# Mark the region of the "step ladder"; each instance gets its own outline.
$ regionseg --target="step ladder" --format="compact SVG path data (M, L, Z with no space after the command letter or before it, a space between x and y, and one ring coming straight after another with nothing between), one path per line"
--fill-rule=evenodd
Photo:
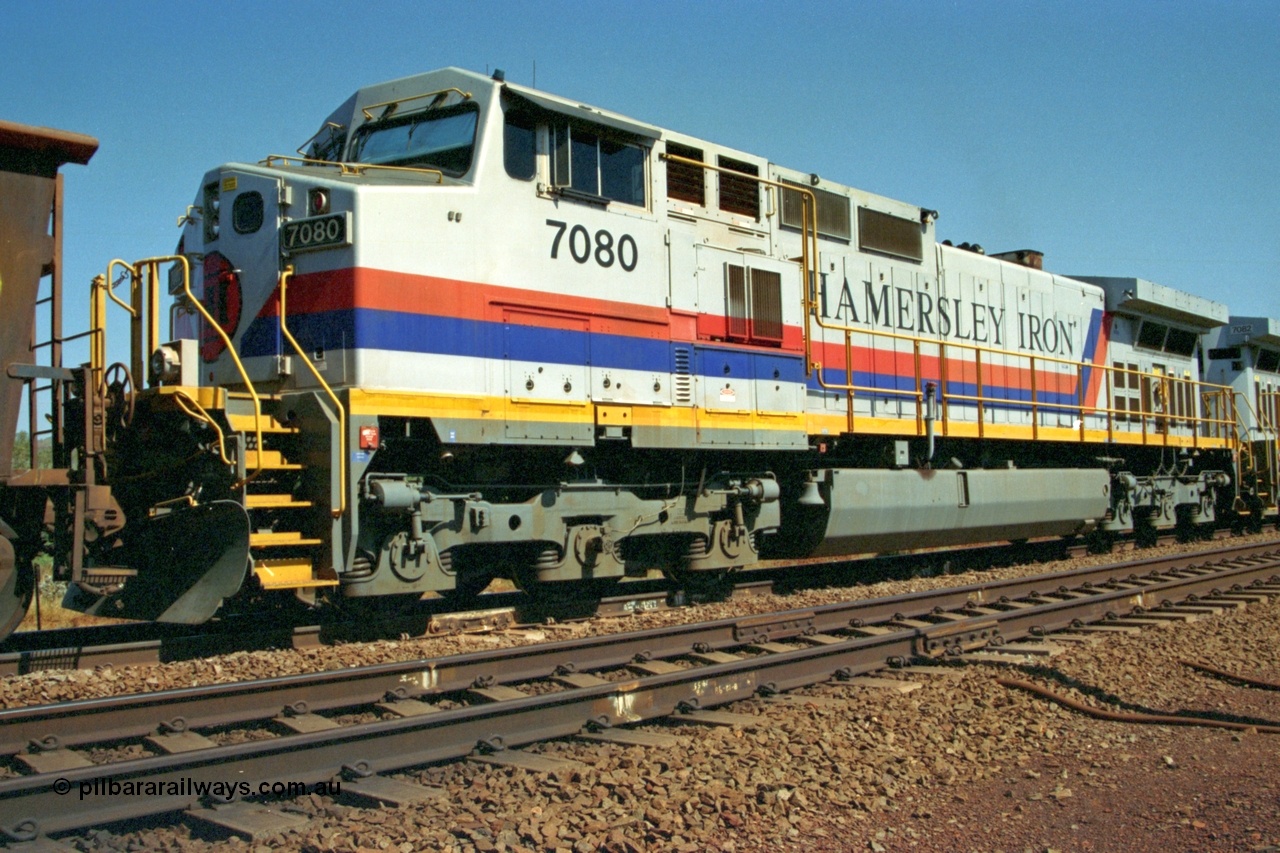
M257 425L252 414L235 414L229 411L227 417L232 431L243 435L245 477L240 487L243 504L250 518L250 550L254 573L263 589L268 591L289 590L312 593L319 589L337 586L339 582L324 562L325 542L315 531L326 529L318 519L328 519L328 508L317 508L316 502L302 495L304 467L300 462L303 436L299 427L281 422L274 414L264 411ZM255 447L259 427L263 447Z

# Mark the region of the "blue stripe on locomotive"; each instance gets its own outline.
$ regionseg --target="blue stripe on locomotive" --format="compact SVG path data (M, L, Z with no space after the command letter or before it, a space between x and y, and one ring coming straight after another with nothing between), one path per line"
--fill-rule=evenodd
M822 390L815 376L805 377L803 355L764 352L721 345L694 344L600 333L368 309L351 309L290 316L290 329L307 350L372 349L476 358L555 363L588 363L599 369L643 370L661 374L672 373L676 348L698 352L692 368L710 382L726 378L804 383L812 391ZM258 317L241 337L240 352L244 357L269 356L282 352L278 317ZM854 385L910 394L916 389L913 376L854 370ZM1027 410L1031 401L1030 389L985 385L982 391L989 407ZM1039 391L1038 404L1078 405L1077 394ZM946 391L950 394L977 396L976 384L948 380ZM1101 311L1094 311L1086 342L1086 352L1096 345ZM828 367L823 373L830 384L844 384L845 371ZM956 402L951 404L972 407L973 402ZM1087 388L1088 366L1083 379Z

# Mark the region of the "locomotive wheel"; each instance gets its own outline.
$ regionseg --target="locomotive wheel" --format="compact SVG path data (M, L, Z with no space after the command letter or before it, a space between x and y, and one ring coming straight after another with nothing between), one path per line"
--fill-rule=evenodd
M1248 503L1250 515L1247 522L1247 532L1256 534L1263 532L1264 522L1263 516L1264 512L1264 503L1257 495L1251 495L1248 500Z
M399 594L344 598L335 602L335 610L347 624L343 631L350 632L350 636L378 639L405 634L419 637L428 631L430 624L430 614L417 609L422 593Z
M688 594L714 598L725 597L732 589L728 570L723 569L700 571L691 571L683 568L667 567L663 569L664 575Z
M408 593L410 594L384 595L343 598L339 607L348 615L358 619L387 619L399 616L412 610L422 598L421 593Z
M18 566L12 545L6 537L0 535L0 640L9 636L18 626L26 615L34 590L34 571L30 565Z
M601 599L614 593L621 579L616 578L564 581L541 581L533 567L521 567L512 571L514 583L531 599L533 612L547 611L548 615L554 614L557 618L589 616L594 613Z
M484 591L493 579L493 575L489 573L480 571L459 573L456 578L456 588L443 592L444 596L452 600L468 600L474 598Z
M1136 547L1144 549L1155 547L1158 543L1160 532L1152 521L1150 516L1139 517L1135 515L1133 536Z
M1113 551L1116 539L1115 532L1104 530L1099 527L1089 534L1086 538L1088 553L1093 554L1108 554Z

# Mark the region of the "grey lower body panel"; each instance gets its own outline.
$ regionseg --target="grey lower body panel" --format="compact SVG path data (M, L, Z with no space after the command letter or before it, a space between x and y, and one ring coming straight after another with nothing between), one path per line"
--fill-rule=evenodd
M1110 502L1110 476L1102 469L982 470L924 470L824 469L817 472L820 493L828 509L826 532L814 555L828 556L1066 535L1089 531L1106 513Z

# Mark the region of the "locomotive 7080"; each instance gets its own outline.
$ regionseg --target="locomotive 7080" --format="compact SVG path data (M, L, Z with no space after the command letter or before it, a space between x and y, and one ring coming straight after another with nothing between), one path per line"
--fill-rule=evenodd
M92 361L79 372L63 370L64 410L101 414L100 442L68 455L66 484L10 483L8 495L39 490L51 500L4 502L21 574L49 528L73 606L105 614L183 622L206 621L229 599L249 603L276 593L391 609L428 592L465 599L501 575L536 595L601 590L655 568L693 584L771 556L846 554L1052 536L1202 528L1224 514L1256 524L1275 511L1275 391L1246 379L1271 338L1244 336L1216 385L1205 381L1203 337L1231 320L1225 306L1137 278L1064 277L1044 271L1037 252L985 255L979 247L936 242L937 211L871 194L738 151L492 77L447 68L361 89L332 113L299 154L224 165L204 175L174 257L111 265L96 285ZM106 307L121 280L130 282L131 364L105 364ZM159 289L174 297L161 343Z

